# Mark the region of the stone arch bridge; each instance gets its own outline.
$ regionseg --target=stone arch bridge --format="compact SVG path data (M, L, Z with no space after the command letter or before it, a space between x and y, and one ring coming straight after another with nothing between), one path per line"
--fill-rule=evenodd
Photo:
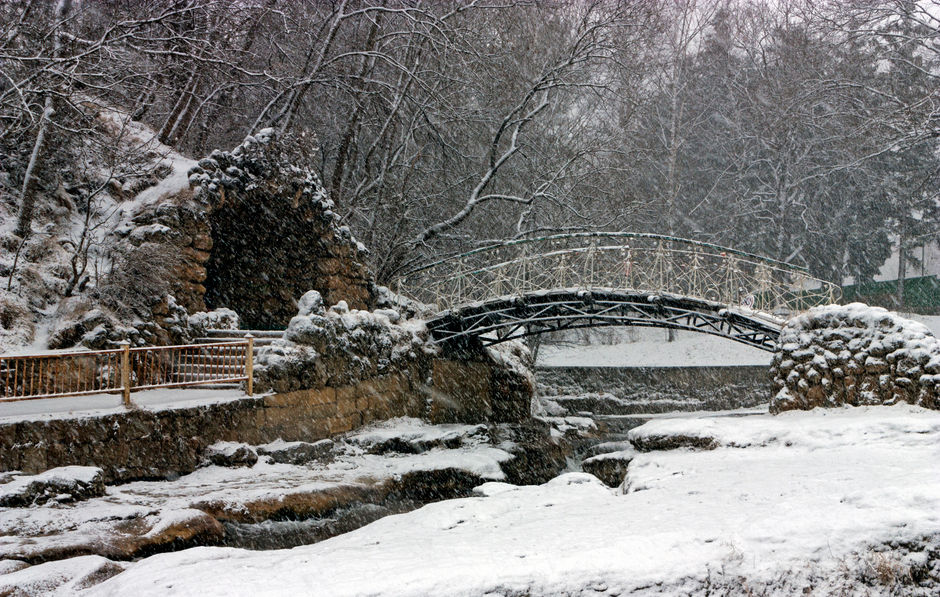
M833 304L842 296L839 285L810 276L807 269L719 245L660 235L639 233L575 233L513 241L449 257L412 271L399 281L398 292L437 309L427 323L434 338L441 343L456 343L476 336L485 346L551 331L600 326L637 326L688 330L721 336L772 352L785 319L816 305Z

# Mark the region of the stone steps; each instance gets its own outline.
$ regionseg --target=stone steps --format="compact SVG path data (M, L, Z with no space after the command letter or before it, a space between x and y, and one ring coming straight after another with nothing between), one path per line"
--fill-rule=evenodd
M242 330L220 329L206 329L206 336L195 338L194 344L211 344L225 342L233 342L245 340L245 335L250 334L254 337L254 347L271 345L274 340L283 338L283 331L277 330Z
M215 329L211 328L206 330L207 337L239 340L243 340L246 334L250 334L255 337L256 341L261 338L270 338L275 339L283 337L284 330L249 330Z
M246 338L233 338L205 337L198 337L193 340L193 344L214 344L226 342L244 341ZM254 338L254 347L264 346L272 344L277 338Z

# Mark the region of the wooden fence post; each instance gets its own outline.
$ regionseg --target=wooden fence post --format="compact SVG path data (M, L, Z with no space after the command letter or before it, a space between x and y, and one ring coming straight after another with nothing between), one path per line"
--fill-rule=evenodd
M121 380L123 401L124 407L131 408L130 393L131 386L130 383L130 357L129 352L130 346L130 342L125 340L118 343L122 348L121 359Z
M252 334L249 333L244 336L248 342L246 354L246 371L247 377L246 392L248 396L253 396L253 342L254 338Z

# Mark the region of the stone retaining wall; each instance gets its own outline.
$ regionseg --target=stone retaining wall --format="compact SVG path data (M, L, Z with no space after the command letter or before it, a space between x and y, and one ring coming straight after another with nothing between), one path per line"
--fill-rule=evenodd
M55 467L69 465L92 465L104 468L107 483L146 478L164 478L189 473L199 465L206 447L220 440L262 444L281 438L287 441L314 441L350 431L370 422L404 416L425 418L434 423L457 422L523 422L528 416L532 387L524 377L493 364L460 362L435 359L431 371L400 371L345 386L298 390L193 407L158 410L132 410L124 413L0 424L0 470L36 473ZM508 378L514 378L512 391L506 391ZM459 379L475 379L475 384L465 385Z
M570 410L587 410L600 414L625 414L663 412L678 410L719 410L746 407L768 402L771 397L771 384L767 366L727 366L723 367L539 367L536 372L539 395L550 397Z

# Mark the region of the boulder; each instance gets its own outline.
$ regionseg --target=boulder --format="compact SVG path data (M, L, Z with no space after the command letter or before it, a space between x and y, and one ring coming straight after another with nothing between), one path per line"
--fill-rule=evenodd
M636 450L630 449L602 454L588 458L582 462L582 470L595 476L602 481L609 487L617 487L622 484L627 472L628 466L636 454Z
M453 449L465 444L485 442L488 438L486 425L462 425L456 424L428 426L415 419L399 418L377 425L366 431L351 434L345 439L349 444L358 447L371 454L399 453L404 454L418 454L437 448L446 448Z
M214 465L232 468L237 467L252 467L258 460L258 455L252 447L244 443L232 442L218 442L207 447L204 452L203 456L206 463Z
M630 440L637 451L645 452L686 448L708 450L715 449L719 444L715 438L704 436L698 436L679 434L630 434Z

